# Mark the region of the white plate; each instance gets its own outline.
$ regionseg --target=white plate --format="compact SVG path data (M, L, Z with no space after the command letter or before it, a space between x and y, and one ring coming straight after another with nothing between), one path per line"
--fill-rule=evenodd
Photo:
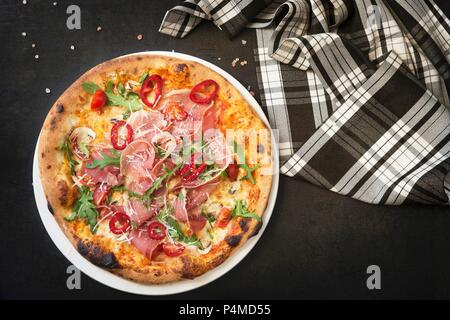
M154 285L142 284L122 278L93 264L82 256L72 245L63 232L50 212L48 208L39 173L38 160L38 152L36 147L33 164L33 185L35 197L40 216L45 227L52 240L64 256L79 269L88 276L110 287L130 293L148 295L165 295L179 293L198 288L211 282L222 276L238 264L250 251L261 237L270 219L274 206L277 194L279 179L278 170L274 173L270 195L267 207L265 212L262 227L257 235L251 238L240 248L229 257L224 263L203 275L191 280L188 279L166 284ZM258 115L264 122L270 128L267 118L254 98L236 79L226 72L218 67L204 60L188 55L174 52L156 51L131 54L125 56L130 56L139 54L154 55L163 55L181 59L194 61L204 65L215 71L229 81L242 95ZM274 168L279 168L278 151L273 134L272 136L273 154L273 160Z

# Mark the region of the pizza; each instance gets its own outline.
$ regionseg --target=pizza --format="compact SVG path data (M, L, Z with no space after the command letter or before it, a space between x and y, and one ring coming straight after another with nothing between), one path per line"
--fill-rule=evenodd
M91 262L113 273L138 282L155 284L194 278L218 266L261 228L272 182L272 149L270 132L236 88L219 74L200 63L162 55L136 54L111 60L97 66L87 72L71 85L53 105L41 130L38 155L40 175L50 211L75 248Z

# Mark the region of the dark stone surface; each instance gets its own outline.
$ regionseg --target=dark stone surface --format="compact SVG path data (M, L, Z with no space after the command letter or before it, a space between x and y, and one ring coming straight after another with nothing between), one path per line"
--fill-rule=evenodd
M31 0L25 7L20 0L1 0L0 5L0 80L1 130L0 149L2 153L1 195L0 298L146 298L120 292L102 285L86 276L82 277L81 290L67 290L66 285L66 269L69 263L52 243L41 222L35 205L31 182L31 174L33 153L41 125L50 106L65 89L86 70L102 61L128 53L149 50L172 50L192 54L212 62L228 71L246 86L250 85L256 91L256 76L252 57L255 44L250 41L243 47L241 39L251 40L252 30L246 30L232 42L210 23L203 23L197 31L182 41L159 34L157 30L165 11L178 1L121 0L73 1L58 1L56 8L51 1ZM449 208L416 206L400 207L385 207L368 205L329 192L303 182L282 177L277 204L272 218L260 241L253 250L237 267L221 278L199 289L170 298L386 298L450 298L450 221ZM67 6L72 3L80 5L82 12L82 31L69 31L65 25ZM372 264L380 265L382 272L382 291L369 291L366 287L366 267ZM247 59L249 63L246 67L232 68L231 61L236 57ZM445 11L449 13L449 3L441 0L440 4L446 6ZM143 34L144 40L136 41L137 34ZM51 94L43 93L46 87L51 88ZM103 32L95 32L98 25L102 26ZM34 59L35 53L40 55L39 61ZM27 37L22 37L21 32L27 32ZM37 48L30 47L33 42L37 44ZM73 43L75 51L68 49Z

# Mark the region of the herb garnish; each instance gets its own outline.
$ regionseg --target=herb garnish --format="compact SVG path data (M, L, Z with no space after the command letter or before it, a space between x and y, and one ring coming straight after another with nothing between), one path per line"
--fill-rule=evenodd
M149 72L146 72L143 74L142 75L138 81L139 83L143 84L144 82L147 78L149 74L147 73Z
M100 159L95 159L90 163L86 164L86 168L92 169L97 167L101 169L105 168L107 166L112 165L119 166L120 164L121 154L117 151L113 149L111 149L111 153L112 153L114 157L109 156L105 153L100 153L102 158Z
M69 141L66 139L61 146L60 149L61 150L65 153L65 156L68 162L70 170L72 177L75 173L75 167L78 163L73 159Z
M157 150L157 154L159 158L163 158L165 156L166 152L166 150L161 147L159 143L156 144Z
M144 204L149 205L151 204L152 198L152 194L161 187L165 179L166 181L170 180L170 179L182 165L182 163L179 163L171 170L164 168L165 172L164 174L156 179L151 187L142 195L133 192L129 190L127 190L130 196L133 197L140 199Z
M63 218L67 221L72 221L76 218L83 219L90 226L91 232L95 233L97 228L96 227L97 221L99 214L93 201L93 194L89 188L85 186L80 186L82 187L78 187L79 197L76 201L73 206L72 212L70 216Z
M141 110L143 106L142 105L139 100L137 95L133 94L126 94L123 91L123 95L119 94L119 95L114 94L113 89L114 85L110 80L107 84L105 92L108 98L108 104L114 106L121 106L126 107L131 111L136 111ZM119 93L120 93L120 90L118 89ZM123 90L125 90L124 87Z
M120 106L128 108L129 112L141 110L143 106L140 101L139 96L133 92L128 92L125 88L122 83L119 83L117 90L119 94L117 95L113 93L114 85L111 81L107 81L105 93L108 99L108 105L113 106ZM84 91L90 94L94 94L98 90L102 89L96 84L92 82L83 82L82 87Z
M238 166L243 169L244 169L246 174L239 180L245 180L245 179L249 180L252 184L256 184L256 182L253 176L253 172L258 169L260 168L260 164L255 165L257 166L251 167L249 166L246 161L243 149L238 145L236 141L234 141L234 150L238 158Z
M98 85L93 82L83 82L82 85L83 90L88 93L90 94L94 94L96 90L101 90L101 89Z
M232 218L236 217L251 218L258 220L256 221L261 221L261 217L256 214L249 211L246 205L242 200L238 200L235 205L235 206L232 211L231 216Z
M182 230L178 222L172 216L173 212L173 208L169 207L165 207L157 216L158 220L166 225L168 234L174 241L182 242L187 245L192 245L198 247L199 249L203 249L202 243L200 241L195 235L189 236L185 235Z

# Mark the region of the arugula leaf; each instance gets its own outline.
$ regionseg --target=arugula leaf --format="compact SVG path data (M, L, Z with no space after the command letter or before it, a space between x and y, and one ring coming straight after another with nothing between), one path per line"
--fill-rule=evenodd
M112 106L120 106L128 108L131 111L136 111L141 110L143 106L142 105L139 100L137 95L132 94L123 96L119 94L119 95L114 94L113 90L114 84L110 81L108 81L106 90L105 92L108 99L108 104Z
M235 206L232 211L231 216L232 218L236 217L251 218L258 220L256 221L260 221L262 220L261 217L254 213L248 211L248 209L246 205L242 200L238 200L235 205Z
M68 162L70 170L72 177L75 173L75 167L78 163L73 159L69 141L66 139L61 146L60 149L61 150L65 153L65 156Z
M149 74L147 73L149 72L146 72L143 74L142 75L138 81L139 83L143 84L144 82L147 78Z
M163 158L165 156L166 150L165 150L162 148L161 147L159 143L156 144L157 150L157 154L159 158Z
M93 194L89 188L85 186L80 186L82 187L78 187L79 197L76 201L73 206L71 215L69 217L65 217L65 221L72 221L76 218L83 219L90 227L92 233L96 233L96 227L97 221L99 214L93 201Z
M161 222L168 226L167 232L172 239L179 242L182 242L187 245L192 245L197 247L203 250L203 247L199 239L195 235L189 236L185 235L182 230L180 225L172 216L173 212L173 208L166 207L158 214L157 219Z
M245 180L245 179L249 180L252 184L256 184L256 182L253 176L253 172L260 168L260 164L255 165L257 166L251 167L249 166L246 161L243 149L238 145L236 141L234 141L234 150L238 158L238 166L243 169L244 169L246 174L239 180Z
M89 162L85 167L91 169L99 167L101 169L105 168L106 166L113 165L119 166L120 164L121 154L117 151L111 148L111 152L115 157L110 156L105 153L101 153L102 159L94 159L91 164Z
M123 120L126 120L130 117L131 113L131 112L128 108L122 115Z
M74 211L72 211L70 215L71 216L66 217L62 217L65 218L63 219L69 222L73 221L74 219L75 221L76 216L76 212Z
M122 96L124 96L126 92L126 90L123 84L121 83L119 83L117 87L117 89L118 93Z
M201 214L206 219L210 225L214 222L216 221L216 217L211 214L210 215L207 211L206 213L205 207L202 207Z
M82 85L83 90L88 93L90 94L94 94L95 92L96 91L101 89L98 85L92 82L83 82Z
M178 163L172 170L165 169L166 171L164 174L156 179L151 187L142 195L133 192L129 190L127 190L130 196L133 197L140 199L144 204L150 205L152 200L152 194L161 187L163 182L166 180L168 181L178 170L182 165L182 163Z

